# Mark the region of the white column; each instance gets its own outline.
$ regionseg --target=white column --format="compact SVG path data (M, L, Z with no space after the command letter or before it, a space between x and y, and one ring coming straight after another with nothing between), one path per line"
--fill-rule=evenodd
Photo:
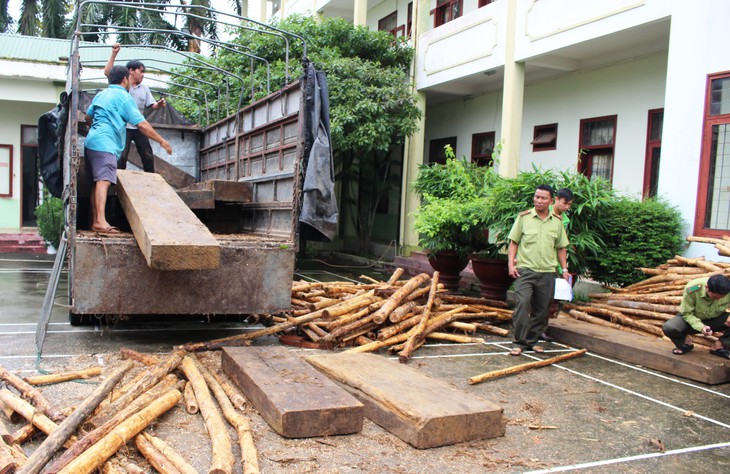
M503 146L499 164L499 171L502 176L513 177L517 175L519 169L520 139L522 124L524 88L524 63L515 62L514 56L516 29L517 0L508 0L507 18L505 43L505 62L502 105L501 138Z
M416 179L419 165L423 163L424 157L425 123L426 98L424 93L417 92L415 81L417 68L420 67L416 53L411 69L411 81L413 89L418 98L418 105L423 114L418 124L418 131L406 139L402 172L402 179L399 240L403 255L407 255L418 248L418 236L414 229L414 218L412 214L417 210L420 203L418 197L411 189L411 183ZM428 30L430 18L428 0L414 0L413 9L412 42L417 54L418 42L418 37L420 33Z
M353 24L356 26L366 26L367 22L367 0L354 0Z

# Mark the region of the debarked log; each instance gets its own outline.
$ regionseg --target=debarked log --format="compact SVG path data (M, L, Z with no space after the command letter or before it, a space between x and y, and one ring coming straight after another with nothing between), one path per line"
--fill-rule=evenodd
M567 360L580 356L586 353L586 349L582 349L571 352L547 359L523 364L504 369L488 372L468 379L468 383L471 385L479 383L496 378L519 373L532 369L542 367Z
M73 460L59 472L63 474L89 474L99 467L116 452L128 441L144 429L157 418L175 405L181 399L182 395L178 390L172 390L154 401L146 407L123 422L100 440Z

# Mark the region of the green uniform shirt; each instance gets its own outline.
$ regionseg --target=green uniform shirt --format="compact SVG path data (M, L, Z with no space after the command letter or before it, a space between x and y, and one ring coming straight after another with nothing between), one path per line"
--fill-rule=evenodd
M562 223L563 226L566 230L566 234L567 232L567 227L570 222L570 218L568 217L567 212L563 212L561 215ZM558 274L562 274L563 270L559 263L556 267L556 270ZM549 205L549 211L552 215L553 213L553 205Z
M707 293L707 282L710 277L705 277L690 281L684 288L683 298L680 307L680 312L684 320L694 329L701 332L704 325L702 321L720 316L727 309L730 302L730 293L717 300L711 299Z
M561 220L552 213L543 221L538 215L534 208L525 213L521 213L517 218L509 234L508 239L518 244L517 259L517 268L527 268L536 272L554 272L558 265L557 250L568 246L569 242Z

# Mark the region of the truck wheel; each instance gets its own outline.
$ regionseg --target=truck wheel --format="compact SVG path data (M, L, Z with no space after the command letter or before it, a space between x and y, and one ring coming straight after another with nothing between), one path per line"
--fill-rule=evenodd
M79 326L91 324L92 320L91 316L87 315L82 315L71 312L69 312L69 321L72 326Z

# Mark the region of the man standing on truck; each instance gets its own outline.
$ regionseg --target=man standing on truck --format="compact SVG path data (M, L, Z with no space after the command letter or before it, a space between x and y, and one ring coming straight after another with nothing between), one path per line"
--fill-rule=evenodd
M140 112L144 113L145 109L149 107L156 109L166 106L166 101L163 96L159 101L155 101L148 86L142 83L146 69L143 63L137 60L132 60L125 65L129 71L129 83L130 81L129 93L134 100ZM118 169L126 169L128 155L133 141L140 156L143 166L144 172L154 172L154 155L148 138L136 127L132 125L127 125L125 146L117 166ZM112 51L109 59L104 69L104 73L108 78L110 69L114 66L115 59L121 48L119 43L112 44Z
M130 85L129 70L122 66L113 66L108 73L109 87L96 95L87 110L85 119L90 128L84 143L85 151L86 173L93 182L90 195L92 216L91 230L99 233L114 234L120 233L119 229L110 225L106 219L105 210L108 189L111 184L116 184L117 159L124 148L125 124L133 124L147 137L156 141L171 155L172 149L169 143L156 132L140 113L128 91Z

